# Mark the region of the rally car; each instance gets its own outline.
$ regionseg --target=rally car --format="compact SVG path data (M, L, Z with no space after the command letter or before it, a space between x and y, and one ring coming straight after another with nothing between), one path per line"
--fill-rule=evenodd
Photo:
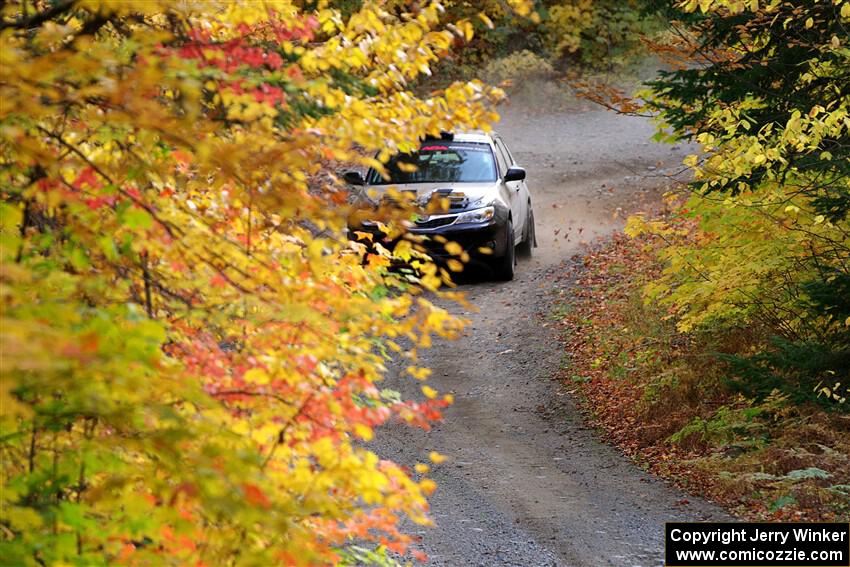
M518 255L530 255L536 244L532 199L526 184L526 171L517 164L502 139L496 133L468 132L464 133L444 133L438 138L426 138L417 151L395 155L386 164L386 177L374 169L369 169L365 176L359 171L348 171L343 178L354 188L355 201L361 208L376 207L391 188L399 194L407 193L422 207L408 229L411 234L422 235L428 254L438 262L447 256L444 246L445 242L458 242L470 258L469 266L484 266L499 280L513 280ZM349 225L349 234L376 234L379 223L370 221L367 214ZM435 198L446 205L439 210L426 206L435 202Z

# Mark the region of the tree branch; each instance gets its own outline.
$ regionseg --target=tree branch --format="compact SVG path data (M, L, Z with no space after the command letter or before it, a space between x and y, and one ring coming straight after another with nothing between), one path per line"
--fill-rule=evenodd
M63 0L46 10L28 17L24 16L16 20L0 22L0 31L11 28L11 29L26 30L34 28L58 16L71 9L75 0Z

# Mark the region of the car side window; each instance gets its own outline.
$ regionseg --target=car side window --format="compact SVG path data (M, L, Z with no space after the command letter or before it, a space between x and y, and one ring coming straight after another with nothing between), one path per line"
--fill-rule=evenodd
M498 151L502 156L503 161L506 163L507 168L511 167L513 161L507 149L503 143L500 139L496 139L495 142Z
M497 147L494 147L494 152L498 166L499 172L499 178L505 177L504 176L507 171L508 167L503 154Z
M515 165L516 163L511 153L507 147L507 146L503 141L499 140L500 144L501 147L504 152L507 159L507 163L509 164L509 167Z

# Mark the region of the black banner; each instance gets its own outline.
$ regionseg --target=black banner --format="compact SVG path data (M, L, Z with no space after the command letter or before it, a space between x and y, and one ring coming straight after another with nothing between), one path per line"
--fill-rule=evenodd
M850 523L666 523L665 534L665 565L669 567L711 567L716 566L739 567L850 567Z

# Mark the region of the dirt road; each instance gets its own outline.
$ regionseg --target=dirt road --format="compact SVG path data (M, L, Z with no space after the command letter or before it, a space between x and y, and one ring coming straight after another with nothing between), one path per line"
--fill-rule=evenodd
M558 278L559 264L580 249L580 244L620 227L623 212L640 206L641 201L657 201L666 175L677 170L686 149L651 143L653 125L644 119L622 117L600 110L537 115L517 110L517 104L506 110L499 129L522 166L526 167L534 202L539 246L533 259L521 261L515 281L506 284L470 283L462 286L480 311L463 313L473 321L464 338L454 342L439 342L424 357L434 373L428 384L442 392L454 392L456 402L430 434L396 425L381 430L373 448L382 456L410 466L434 450L451 457L432 474L439 487L431 502L436 528L411 527L434 565L569 565L662 565L663 523L668 520L699 520L725 517L715 506L688 497L635 467L584 425L565 386L552 379L564 357L547 318L560 297L569 293L569 283ZM416 397L419 385L391 377L388 385Z

